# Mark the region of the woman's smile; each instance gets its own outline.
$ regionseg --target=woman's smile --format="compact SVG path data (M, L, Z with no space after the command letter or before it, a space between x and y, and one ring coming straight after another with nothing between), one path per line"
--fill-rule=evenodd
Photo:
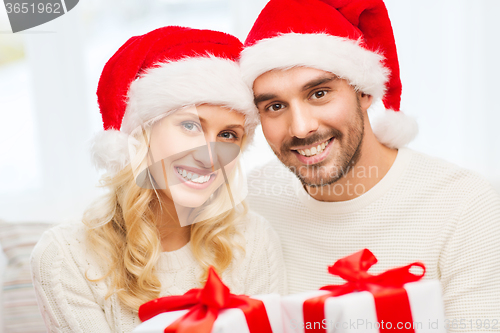
M216 179L218 172L212 172L208 170L204 170L183 165L174 165L174 172L181 182L183 184L191 188L196 189L204 189L208 187Z

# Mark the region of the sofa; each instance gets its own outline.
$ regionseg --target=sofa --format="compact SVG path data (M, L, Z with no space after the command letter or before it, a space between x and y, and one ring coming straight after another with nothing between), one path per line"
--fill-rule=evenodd
M2 250L0 254L0 281L2 288L0 288L0 332L7 333L38 333L47 332L41 315L37 305L35 294L31 279L29 259L33 248L43 232L54 225L47 223L19 222L11 223L0 220L0 245Z

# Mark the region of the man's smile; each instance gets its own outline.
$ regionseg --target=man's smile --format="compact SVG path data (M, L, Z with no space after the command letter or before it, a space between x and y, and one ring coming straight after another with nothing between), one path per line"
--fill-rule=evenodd
M330 139L307 146L295 147L291 150L293 153L302 164L310 165L319 163L323 161L328 155L331 149L332 144L335 140L335 137L330 138Z
M300 154L307 157L312 156L319 154L324 151L324 150L329 143L332 138L327 139L327 140L309 145L297 147L290 149L296 151Z

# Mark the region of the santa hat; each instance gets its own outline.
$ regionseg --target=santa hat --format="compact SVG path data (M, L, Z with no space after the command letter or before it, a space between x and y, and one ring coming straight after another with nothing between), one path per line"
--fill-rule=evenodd
M237 61L243 46L236 37L220 32L170 26L157 29L146 34L130 38L110 59L105 65L99 81L97 92L99 106L103 121L104 131L96 135L91 148L93 160L97 167L113 172L123 169L130 161L128 141L132 131L148 121L171 113L185 106L204 104L220 105L232 109L245 115L245 130L247 137L247 143L251 141L258 119L251 90L242 80Z
M410 142L418 132L416 121L400 111L401 85L398 60L393 32L386 8L382 0L271 0L261 12L246 40L244 49L241 55L240 64L243 79L251 88L257 76L274 69L286 69L297 66L303 66L319 69L333 73L346 80L357 89L374 97L374 101L381 98L386 109L370 117L372 128L378 140L385 145L392 148L399 148Z

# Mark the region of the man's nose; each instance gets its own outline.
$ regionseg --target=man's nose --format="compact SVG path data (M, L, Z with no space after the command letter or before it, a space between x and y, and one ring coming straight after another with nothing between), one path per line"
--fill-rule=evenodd
M308 106L303 103L297 102L289 105L291 109L290 116L291 116L289 130L289 135L292 137L304 138L317 130L320 124Z

